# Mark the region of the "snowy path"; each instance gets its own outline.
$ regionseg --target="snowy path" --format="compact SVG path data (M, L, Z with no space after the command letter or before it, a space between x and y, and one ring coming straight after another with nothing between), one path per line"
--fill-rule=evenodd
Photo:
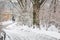
M23 26L19 25L15 25L18 23L14 23L12 24L7 27L5 28L7 29L3 29L6 33L6 40L59 40L60 38L60 33L50 31L40 30L38 28L32 29L34 28L29 28L28 26L24 26L23 24Z
M11 30L7 30L7 29L5 29L6 34L7 33L7 37L6 40L57 40L60 39L60 34L55 32L43 31L42 30L36 30L36 29L24 29L23 27L22 29L17 28L13 30L11 29ZM7 38L9 38L7 39ZM22 29L23 29L23 30Z

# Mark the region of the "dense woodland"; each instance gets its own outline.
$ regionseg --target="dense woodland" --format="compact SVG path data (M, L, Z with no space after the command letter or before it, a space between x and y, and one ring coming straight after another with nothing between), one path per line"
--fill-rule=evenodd
M11 20L11 17L14 16L16 21L20 22L21 24L29 25L30 24L30 25L37 25L37 26L40 26L40 24L45 24L48 25L48 24L50 21L54 21L55 22L55 24L57 24L60 25L60 16L59 15L60 15L60 10L59 9L60 7L59 6L60 6L60 0L15 0L14 2L13 0L2 0L2 1L0 1L1 4L0 9L1 10L0 15L1 17L0 18L1 20L8 20L8 19ZM1 15L3 15L4 17L2 18L2 16ZM8 16L8 15L10 15ZM5 19L4 18L5 17ZM3 6L3 7L2 7ZM4 10L4 11L3 10ZM2 18L2 19L1 18Z

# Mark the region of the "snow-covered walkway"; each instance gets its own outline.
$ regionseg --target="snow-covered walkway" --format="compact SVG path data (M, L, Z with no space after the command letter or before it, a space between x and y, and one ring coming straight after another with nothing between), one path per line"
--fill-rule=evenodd
M50 31L40 30L37 28L33 29L31 26L29 29L29 27L25 25L21 26L23 25L17 25L17 23L12 23L14 24L8 25L9 26L5 28L7 29L2 29L5 31L6 35L6 40L59 40L60 38L60 33Z
M16 28L18 27L13 28L12 26L12 28L8 30L9 29L4 29L6 33L7 37L6 35L6 40L56 40L60 39L60 34L56 32L47 31L35 29L27 28L22 28L24 27L20 28Z

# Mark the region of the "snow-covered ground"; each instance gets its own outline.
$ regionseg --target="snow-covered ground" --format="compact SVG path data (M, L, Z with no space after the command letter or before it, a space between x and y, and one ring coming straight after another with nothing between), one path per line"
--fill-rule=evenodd
M7 25L7 27L2 29L5 31L6 35L6 40L59 40L60 38L60 33L53 31L47 31L45 30L46 29L40 30L37 28L33 29L31 26L30 28L26 25L20 25L16 22L14 23L13 23L9 25ZM43 27L42 26L42 28L43 28Z

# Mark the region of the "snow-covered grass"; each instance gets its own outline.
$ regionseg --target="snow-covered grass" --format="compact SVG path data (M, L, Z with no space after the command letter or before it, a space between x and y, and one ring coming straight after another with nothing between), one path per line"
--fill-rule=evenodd
M25 40L23 39L28 40L28 39L31 40L55 40L60 39L60 34L56 32L46 31L42 30L30 29L32 30L21 28L24 30L22 30L18 28L14 30L9 30L5 29L5 31L8 37L9 36L10 36L12 40L17 40L15 39L20 40ZM56 33L56 34L55 35L55 33ZM58 36L58 37L57 38L57 36Z
M36 27L34 29L32 25L32 27L28 27L27 25L16 25L19 23L16 22L14 23L13 23L9 25L5 28L3 29L6 33L6 40L56 40L60 39L60 33L57 33L59 32L49 30L49 32L47 29L47 32L43 26L39 26L42 28L40 29ZM52 26L51 25L51 27L52 27ZM54 26L53 25L53 27L54 27Z

